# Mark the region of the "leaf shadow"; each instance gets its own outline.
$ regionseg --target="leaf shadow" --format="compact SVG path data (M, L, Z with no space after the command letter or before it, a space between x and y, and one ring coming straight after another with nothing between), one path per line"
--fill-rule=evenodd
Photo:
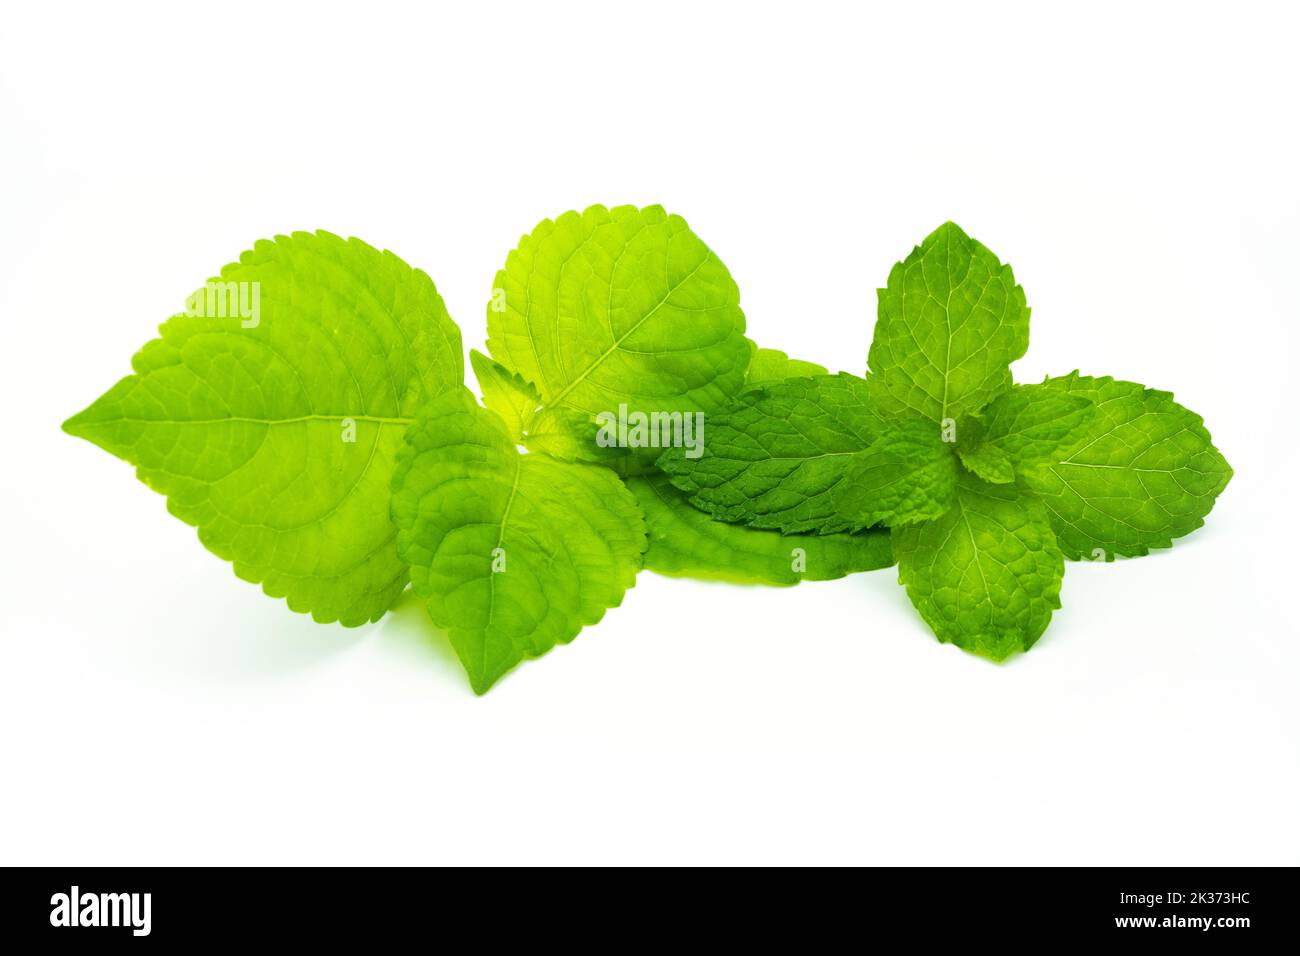
M211 614L202 615L201 623L178 636L165 625L160 617L156 633L166 636L168 647L155 646L151 651L161 656L179 655L187 667L208 675L243 678L275 677L312 669L356 648L366 639L365 630L315 623L306 615L286 615L283 607L270 614L260 596L257 601L235 605L227 604Z
M429 618L423 601L408 586L379 624L376 640L386 651L407 657L421 664L432 662L463 681L461 666L446 632L436 626Z

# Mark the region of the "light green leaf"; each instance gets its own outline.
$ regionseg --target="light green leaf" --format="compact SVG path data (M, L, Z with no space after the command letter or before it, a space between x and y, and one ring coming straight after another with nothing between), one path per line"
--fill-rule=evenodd
M501 418L516 443L522 443L526 429L532 422L535 413L541 404L540 396L533 384L476 350L470 350L471 365L478 381L484 406Z
M476 350L471 350L471 363L479 381L485 407L499 415L517 444L522 444L533 452L542 453L566 461L582 460L611 463L614 459L629 458L627 448L601 448L594 439L598 426L583 413L571 408L541 408L540 397L532 384Z
M616 474L624 478L642 476L652 476L661 474L654 461L648 460L639 456L625 455L624 456L596 463L607 467Z
M658 465L689 498L691 503L721 520L790 533L812 531L823 533L861 530L852 517L838 514L833 496L853 463L883 432L883 423L867 405L867 381L842 374L794 379L766 385L744 393L722 411L707 418L702 455L694 459L686 457L683 449L670 449L659 458Z
M544 455L519 453L502 419L478 405L466 389L456 389L434 399L407 432L393 481L392 516L398 531L398 551L411 567L411 582L436 625L446 630L476 692L481 694L522 659L540 656L558 643L569 643L583 627L597 623L633 584L647 541L638 502L612 471L592 465L559 462Z
M600 426L583 412L567 407L543 407L537 411L530 421L522 442L532 452L547 454L564 461L581 461L607 464L634 458L629 449L615 446L604 447L595 438ZM640 460L649 464L650 460L641 456Z
M408 580L387 517L389 480L403 431L417 407L442 389L462 383L461 338L430 278L389 253L326 233L300 233L259 242L198 293L190 312L170 318L132 360L134 372L62 427L137 466L138 478L168 498L168 510L197 529L203 545L232 564L237 575L322 622L356 625L381 617Z
M662 574L748 584L793 585L802 580L830 580L852 573L888 567L893 563L889 533L881 528L856 534L789 535L716 521L689 504L684 497L664 476L628 478L628 486L642 506L649 538L644 567Z
M1097 410L1088 396L1070 394L1059 389L1040 384L1036 385L1017 385L997 397L986 409L982 416L985 428L983 442L1002 450L1016 471L1032 465L1057 461L1074 446L1087 439L1089 423Z
M896 421L860 455L856 456L832 494L836 514L851 518L854 526L867 527L878 523L892 527L929 520L944 514L953 504L959 467L951 446L943 442L937 425L921 418Z
M824 375L828 374L828 369L815 363L790 358L785 352L776 349L756 348L746 373L745 387L749 388L791 378Z
M1153 390L1136 383L1073 374L1050 379L1040 387L1091 400L1097 411L1086 429L1082 444L1059 461L1026 470L1023 480L1044 500L1064 553L1072 559L1145 555L1153 548L1171 547L1172 540L1198 529L1234 473L1214 444L1200 417L1174 401L1171 393Z
M1064 567L1048 518L1042 504L1011 486L986 484L968 473L960 477L956 504L946 515L930 523L894 529L893 540L900 580L920 614L942 642L950 642L970 652L998 661L1032 646L1047 627L1053 610L1060 607L1059 593Z
M933 421L956 420L980 410L1011 384L1010 363L1023 356L1028 346L1029 314L1023 290L1016 284L1010 266L1001 264L995 255L950 221L937 229L891 271L886 288L879 290L878 319L869 355L873 399L879 412L888 416L915 412Z
M575 410L581 423L625 405L630 412L712 411L741 389L753 346L744 336L745 323L736 286L724 265L679 216L666 214L659 205L645 208L592 206L582 213L571 212L541 223L509 255L488 308L489 350L496 361L536 385L545 408ZM581 429L575 438L586 443L593 437Z
M965 448L958 444L957 451L960 461L969 471L986 481L996 484L1007 484L1014 480L1014 467L1007 453L994 444L982 443L972 448Z

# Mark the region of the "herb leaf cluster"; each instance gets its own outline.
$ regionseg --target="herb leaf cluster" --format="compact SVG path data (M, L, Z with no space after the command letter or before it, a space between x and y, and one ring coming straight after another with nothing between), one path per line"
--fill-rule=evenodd
M682 218L657 207L593 207L541 222L508 256L487 304L487 353L469 354L482 401L464 385L461 336L429 276L390 253L321 231L261 240L195 294L255 289L258 313L190 308L168 320L132 360L132 372L62 427L125 460L236 574L317 620L353 626L380 619L409 583L448 636L478 694L516 665L569 641L621 602L640 570L749 584L787 585L898 565L900 581L939 639L997 660L1033 646L1058 606L1065 559L1144 555L1199 527L1233 473L1195 414L1143 385L1075 373L1028 385L1014 384L1009 367L1028 347L1029 308L1009 266L949 222L890 271L864 376L837 373L750 342L732 275ZM614 447L597 440L600 417L618 408L647 416L703 415L702 448Z

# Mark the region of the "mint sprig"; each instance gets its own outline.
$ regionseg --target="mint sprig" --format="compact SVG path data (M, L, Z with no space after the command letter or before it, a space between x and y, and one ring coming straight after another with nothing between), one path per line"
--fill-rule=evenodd
M893 269L880 296L876 330L856 404L845 404L823 377L769 385L728 405L713 422L715 440L698 460L668 450L658 463L693 504L716 518L761 527L824 531L881 526L890 528L902 585L938 638L997 661L1032 646L1043 633L1058 602L1064 559L1144 555L1199 527L1233 473L1196 415L1174 402L1171 395L1131 383L1074 374L1035 385L1013 385L1010 366L1027 348L1029 309L1009 266L953 223L945 223ZM851 430L817 427L830 420L858 423L857 441Z

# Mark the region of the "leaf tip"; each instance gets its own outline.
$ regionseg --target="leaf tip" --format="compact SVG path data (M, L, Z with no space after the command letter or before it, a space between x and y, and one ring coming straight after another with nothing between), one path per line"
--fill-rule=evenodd
M87 408L67 418L60 426L63 432L75 437L89 439L89 413L91 409Z
M923 242L922 246L928 246L942 239L955 239L961 241L969 241L969 236L957 223L951 220L947 220L931 232Z
M470 348L469 353L471 368L475 373L476 377L480 379L480 385L482 385L482 377L491 370L496 363L487 355L477 350Z

